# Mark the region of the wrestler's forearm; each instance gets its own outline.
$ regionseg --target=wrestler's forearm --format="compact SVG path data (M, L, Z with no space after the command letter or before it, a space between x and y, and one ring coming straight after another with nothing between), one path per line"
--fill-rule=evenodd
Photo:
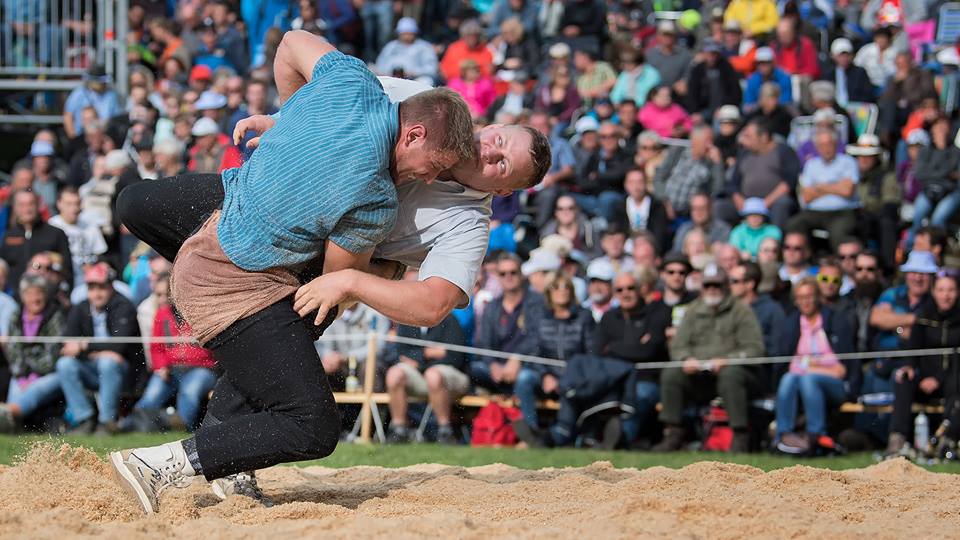
M431 327L438 325L460 302L464 293L455 285L441 278L432 277L422 281L393 281L362 272L351 272L348 294L351 298L363 303L390 319L402 324Z

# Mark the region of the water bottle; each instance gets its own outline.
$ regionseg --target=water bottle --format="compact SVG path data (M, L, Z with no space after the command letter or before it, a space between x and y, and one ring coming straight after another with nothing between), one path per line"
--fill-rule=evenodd
M348 375L345 381L345 391L348 393L356 393L360 391L360 387L359 380L357 376L357 362L355 356L350 356L348 362Z
M914 428L914 447L920 452L926 452L929 444L929 420L925 413L922 411L915 417Z

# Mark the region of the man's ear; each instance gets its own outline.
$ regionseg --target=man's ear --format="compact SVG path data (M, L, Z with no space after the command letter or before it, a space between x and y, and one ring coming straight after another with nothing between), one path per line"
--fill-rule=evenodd
M424 143L426 136L426 128L421 124L414 124L408 128L404 136L404 142L407 146L414 145L421 145Z

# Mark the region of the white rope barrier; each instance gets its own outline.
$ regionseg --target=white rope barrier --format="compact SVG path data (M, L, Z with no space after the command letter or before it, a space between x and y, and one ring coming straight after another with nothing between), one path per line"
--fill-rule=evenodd
M92 344L198 344L194 339L187 337L95 337L73 336L40 336L36 337L8 336L0 338L0 343L57 344L72 341L80 341ZM567 362L555 359L445 343L386 334L379 334L375 337L381 341L398 343L426 347L441 347L447 350L482 356L504 359L516 358L522 362L563 368ZM873 360L879 358L907 358L925 356L940 356L957 354L960 348L956 347L845 353L833 355L839 360ZM740 366L783 364L791 362L795 356L732 357L726 359L726 365L742 365ZM634 363L636 369L658 369L680 367L685 363L681 360ZM317 341L324 342L344 340L366 341L370 334L334 334L321 336ZM707 362L700 362L703 369L708 367ZM809 355L814 358L823 355Z

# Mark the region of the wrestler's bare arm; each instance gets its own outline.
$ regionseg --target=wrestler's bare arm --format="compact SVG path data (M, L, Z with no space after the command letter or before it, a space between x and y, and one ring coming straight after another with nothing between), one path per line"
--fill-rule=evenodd
M301 87L311 80L313 70L318 60L328 53L337 50L329 42L306 31L286 31L278 48L274 63L274 75L281 105Z

